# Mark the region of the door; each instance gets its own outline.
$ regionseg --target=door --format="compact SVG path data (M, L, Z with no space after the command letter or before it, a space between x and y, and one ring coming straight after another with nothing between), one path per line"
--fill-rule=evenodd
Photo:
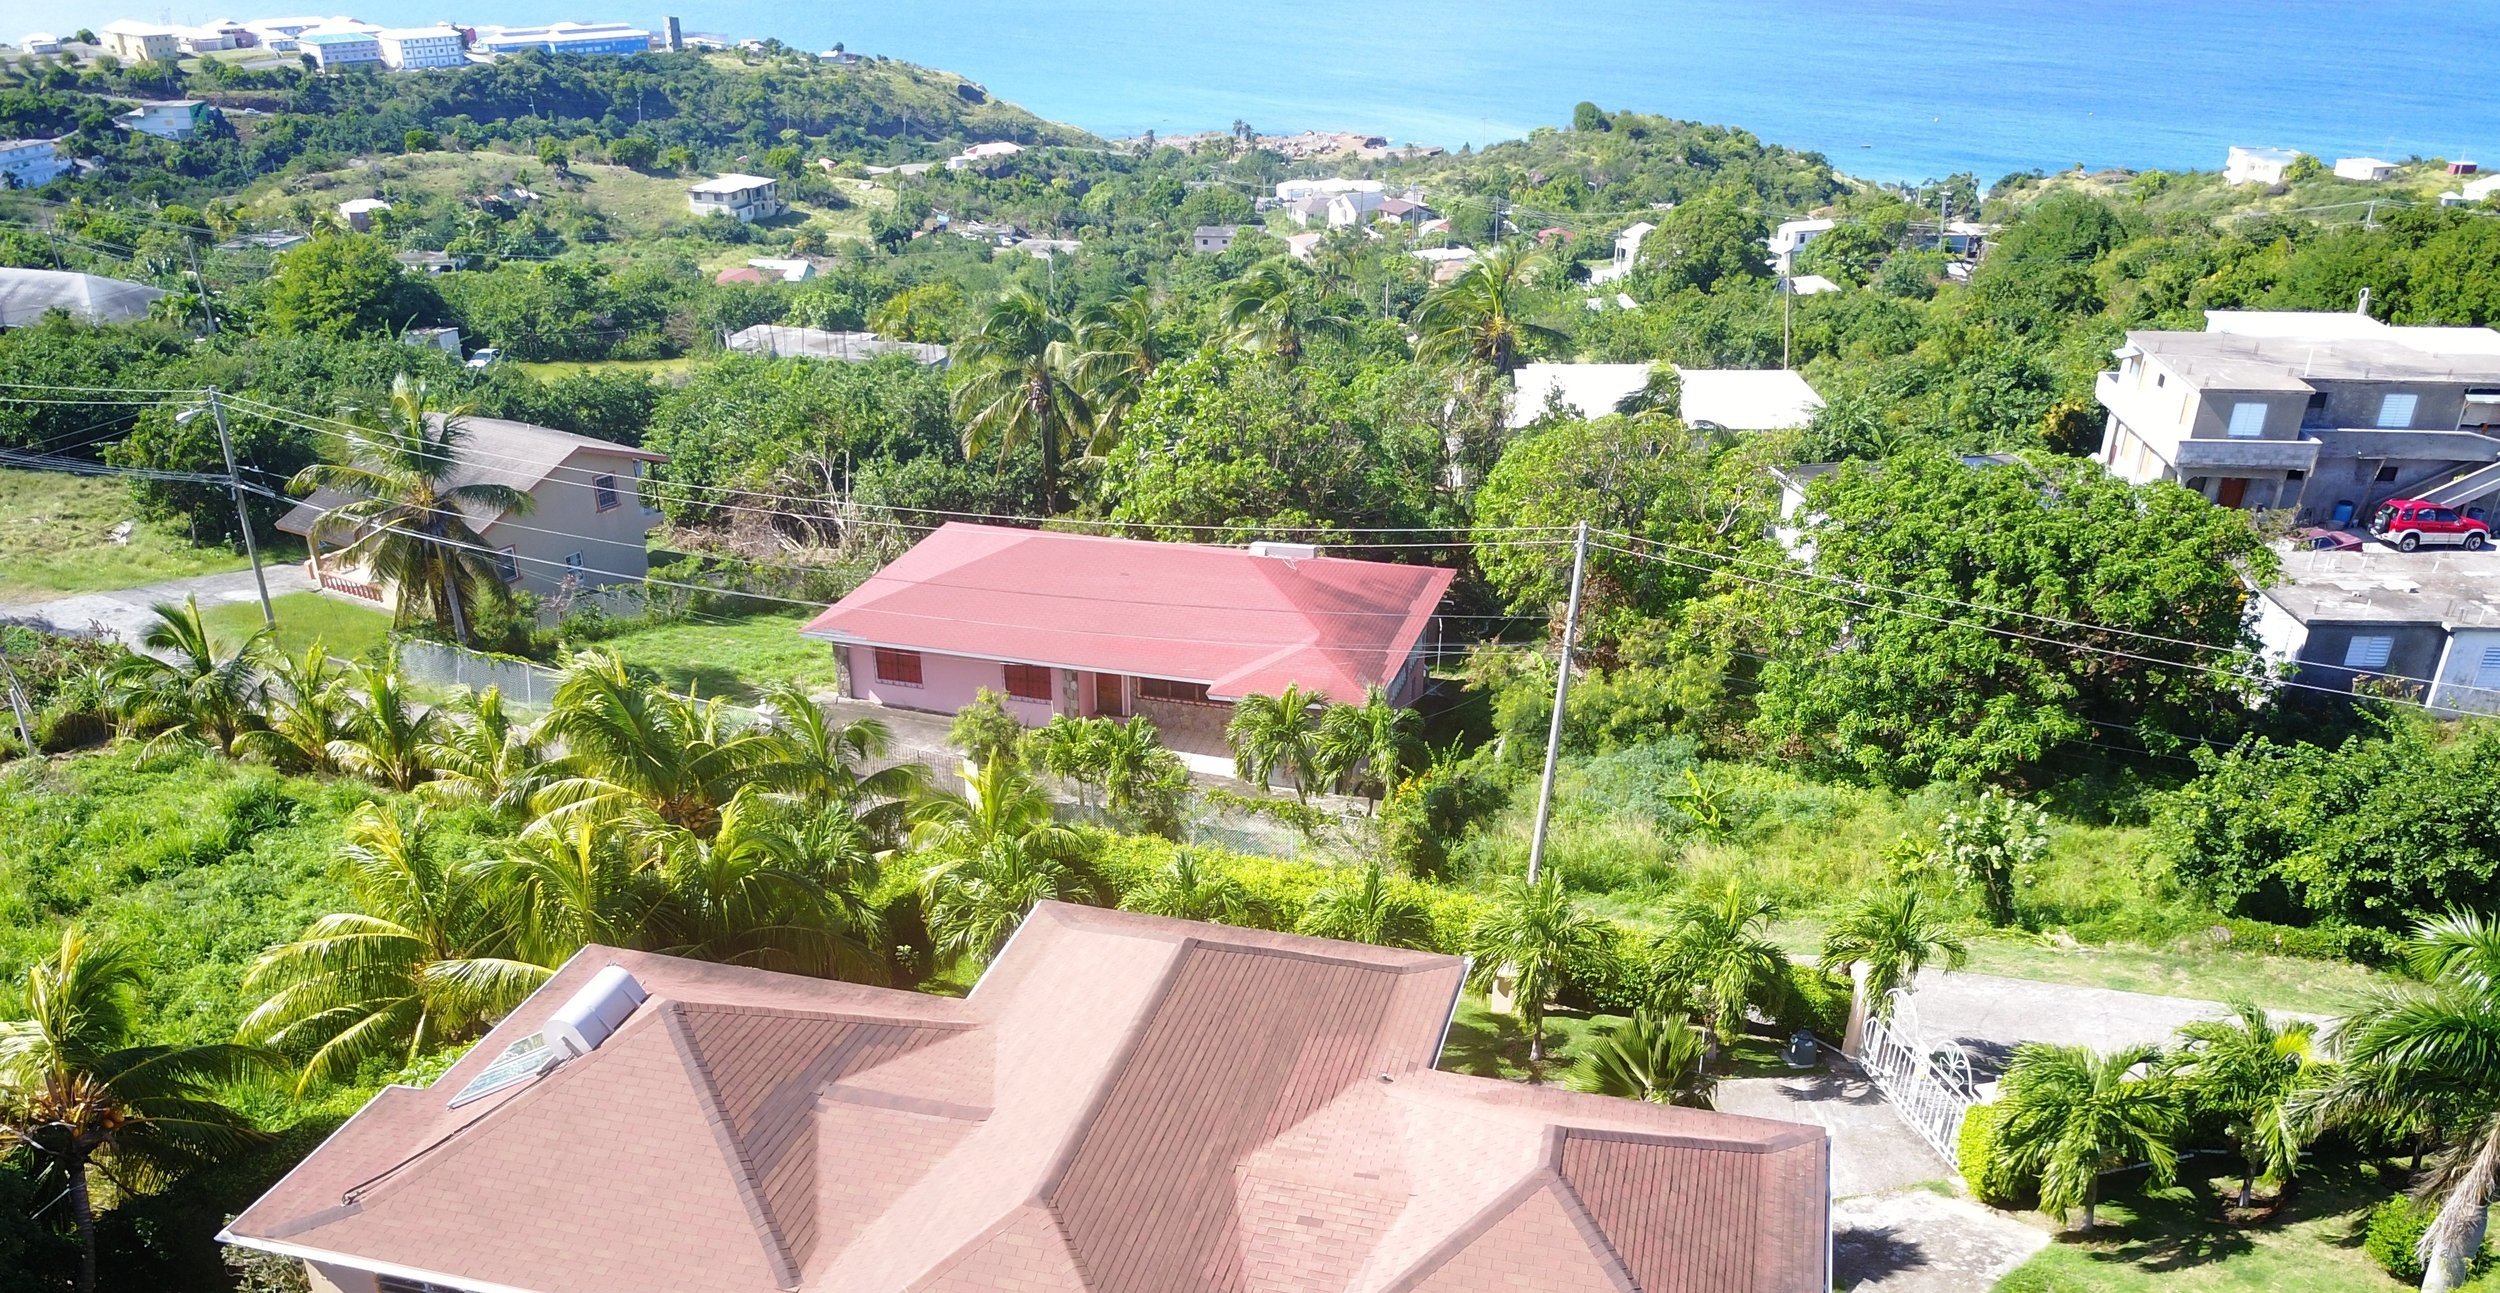
M2247 478L2222 478L2218 484L2216 502L2223 507L2237 508L2242 506L2245 498L2248 482Z
M1093 682L1093 711L1096 716L1118 718L1125 717L1122 675L1095 672L1092 676Z

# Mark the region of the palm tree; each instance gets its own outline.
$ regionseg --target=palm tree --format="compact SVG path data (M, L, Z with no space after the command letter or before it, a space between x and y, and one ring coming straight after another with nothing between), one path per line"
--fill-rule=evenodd
M267 951L246 975L244 987L271 994L241 1023L241 1038L286 1050L311 1046L297 1090L349 1075L370 1056L392 1055L409 1063L442 1045L467 1037L517 1004L551 975L549 967L518 956L517 923L491 900L486 872L450 863L426 845L424 811L408 816L369 802L349 818L342 858L359 911L321 916L295 941Z
M1540 258L1523 244L1507 244L1479 257L1449 282L1430 291L1419 308L1416 321L1422 338L1421 353L1431 356L1463 356L1490 367L1498 374L1507 376L1524 362L1530 347L1559 343L1563 333L1523 317L1532 303L1532 283Z
M883 930L866 892L875 884L876 866L865 832L837 805L818 815L817 829L768 796L750 789L731 800L708 836L677 827L664 830L655 841L666 893L649 920L652 942L668 954L779 971L858 980L877 979Z
M816 803L831 803L851 809L879 840L890 842L900 834L909 803L927 786L928 768L918 763L893 763L870 772L861 769L886 758L892 747L891 730L881 719L866 717L837 722L797 683L783 683L770 691L765 702L775 717L773 730L780 742L780 752L757 768L756 782L770 789Z
M1825 973L1848 974L1853 964L1866 967L1857 984L1861 1008L1870 1017L1887 1017L1893 1007L1892 991L1910 983L1927 964L1940 962L1950 969L1961 969L1968 961L1968 945L1915 887L1903 886L1867 895L1827 929L1819 963Z
M355 536L338 553L343 559L366 564L376 580L397 590L397 622L406 625L422 614L464 643L471 641L469 610L484 596L501 596L505 587L493 552L472 523L473 517L526 514L534 502L528 493L503 483L459 480L457 459L466 434L467 407L437 408L426 383L403 374L394 380L387 408L380 416L361 410L351 416L358 429L345 433L344 462L315 464L299 471L291 486L298 491L324 489L347 495L352 500L323 515L309 541L318 547L325 534L340 529Z
M237 1045L169 1046L133 1042L133 1000L140 978L138 963L121 946L92 938L73 925L64 928L55 954L28 966L19 1017L0 1024L0 1149L28 1151L44 1172L62 1176L82 1249L76 1289L89 1293L96 1287L96 1229L88 1172L91 1167L126 1195L151 1188L173 1173L200 1166L263 1139L245 1117L216 1100L217 1088L268 1066L269 1057L257 1048Z
M556 965L589 943L622 945L638 943L660 898L658 876L643 865L621 831L585 817L563 828L524 833L515 843L513 854L491 869L492 880L516 915L515 956L530 963Z
M1731 1044L1750 1004L1775 1007L1785 990L1787 955L1768 934L1781 909L1777 901L1733 883L1716 893L1685 899L1671 909L1676 928L1660 940L1659 948L1671 969L1673 978L1688 986L1695 1001L1701 1006L1716 1047Z
M1264 792L1277 772L1282 772L1292 778L1297 797L1306 802L1313 784L1321 780L1316 728L1310 711L1319 697L1292 683L1276 696L1248 695L1238 700L1225 736L1235 755L1236 774L1243 780L1258 784Z
M1578 1090L1650 1102L1707 1108L1715 1082L1705 1067L1709 1046L1706 1032L1681 1011L1659 1016L1644 1007L1590 1044L1571 1083Z
M2186 1044L2175 1069L2186 1077L2192 1097L2201 1105L2227 1115L2230 1134L2243 1153L2245 1169L2238 1202L2243 1209L2252 1206L2256 1184L2286 1187L2297 1169L2304 1128L2291 1109L2317 1059L2315 1025L2304 1020L2278 1026L2262 1007L2241 1000L2231 1004L2232 1019L2191 1021L2179 1031Z
M441 720L432 709L413 699L402 676L394 668L361 663L351 667L354 685L348 692L350 708L346 736L331 743L330 754L340 768L401 792L409 792L432 775L426 756L440 732Z
M2329 1038L2340 1060L2325 1083L2296 1104L2311 1123L2447 1129L2451 1140L2418 1188L2419 1197L2439 1200L2438 1214L2421 1240L2425 1291L2444 1293L2464 1284L2469 1257L2481 1251L2500 1163L2500 927L2478 914L2456 911L2416 926L2406 957L2418 981L2380 990L2336 1024Z
M1123 295L1088 305L1079 315L1075 333L1078 354L1072 373L1097 421L1090 452L1106 453L1118 443L1121 421L1142 395L1147 380L1168 356L1156 326L1160 303L1152 287L1141 285Z
M1329 294L1313 277L1281 260L1270 260L1252 268L1224 290L1218 318L1236 345L1266 356L1280 368L1290 369L1302 360L1309 340L1347 335L1354 329L1353 317L1342 300Z
M1197 850L1185 846L1175 849L1169 861L1121 899L1122 909L1180 919L1264 928L1272 916L1266 905L1253 898L1238 879L1204 863Z
M521 720L508 707L499 688L490 686L464 703L465 716L442 724L422 750L422 760L434 770L435 778L415 787L418 797L430 803L479 803L506 817L518 816L545 782L543 745L536 724Z
M1002 454L1032 443L1040 450L1045 511L1056 513L1059 507L1058 470L1076 436L1091 430L1095 421L1074 373L1079 354L1074 329L1040 297L1024 287L1003 293L986 311L979 329L954 349L953 359L958 376L952 398L953 415L963 424L962 441L967 458L977 458L994 447Z
M568 662L540 730L566 750L550 781L531 801L540 818L530 829L566 829L574 818L608 819L635 816L704 833L716 824L721 810L740 789L758 782L765 766L785 761L788 744L768 730L731 728L722 701L676 696L635 676L615 655L603 652L581 652Z
M1512 995L1515 1011L1529 1034L1531 1063L1544 1059L1543 1025L1550 1000L1559 989L1573 961L1589 959L1604 950L1610 929L1604 919L1579 910L1563 889L1559 868L1548 868L1539 878L1511 877L1501 883L1492 906L1471 933L1472 977L1481 987L1506 977L1514 980Z
M911 846L929 860L920 882L928 925L942 953L984 962L995 954L1034 904L1045 899L1101 903L1110 898L1083 856L1081 836L1055 821L1049 797L1019 768L999 761L985 767L967 762L963 768L964 791L932 794L916 810Z
M1355 780L1371 806L1396 785L1407 761L1419 746L1420 721L1412 711L1391 703L1383 687L1371 686L1361 705L1339 704L1329 706L1321 715L1314 747L1319 774L1333 782Z
M351 715L337 667L324 645L316 641L299 657L280 657L264 692L264 727L246 731L237 740L237 749L292 771L328 774L338 771L330 746L349 734Z
M206 626L194 597L179 606L163 602L151 607L155 620L141 637L142 652L127 653L111 666L111 705L120 720L157 731L157 742L191 741L232 756L243 733L257 725L257 710L266 684L261 666L271 634L265 626L228 651L220 651Z
M2175 1180L2177 1156L2172 1142L2183 1124L2175 1081L2159 1071L2160 1048L2144 1044L2100 1053L2083 1046L2025 1043L2016 1049L2000 1088L2006 1114L2000 1133L2006 1165L2018 1174L2038 1176L2042 1209L2064 1219L2069 1212L2080 1209L2080 1229L2088 1232L2094 1225L2100 1174L2138 1161L2149 1163L2154 1184L2167 1186Z
M1314 892L1297 927L1305 935L1393 947L1427 949L1434 939L1430 913L1423 903L1397 883L1383 863L1373 859Z

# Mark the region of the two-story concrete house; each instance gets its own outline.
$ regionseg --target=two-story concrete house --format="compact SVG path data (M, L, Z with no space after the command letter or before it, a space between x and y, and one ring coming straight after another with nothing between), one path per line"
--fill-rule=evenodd
M2362 679L2397 689L2443 714L2500 713L2500 563L2486 553L2424 552L2405 553L2374 546L2355 551L2318 550L2283 544L2281 579L2256 594L2254 627L2269 663L2285 671L2297 687L2349 690Z
M668 460L662 454L525 423L485 417L463 417L460 426L467 432L456 451L451 483L487 482L505 485L529 495L533 504L524 512L466 510L465 521L492 548L501 577L511 588L540 595L640 581L648 572L646 537L658 522L659 510L646 504L642 487L649 468ZM324 519L353 498L323 489L307 497L277 522L279 529L308 539L308 573L326 590L394 606L396 591L380 584L356 558L339 555L360 536L342 524Z
M2095 388L2108 417L2099 459L2110 472L2132 482L2174 480L2225 506L2291 510L2297 523L2343 525L2366 519L2384 499L2415 496L2483 515L2500 487L2500 333L2488 328L2396 327L2357 314L2209 311L2205 332L2131 332Z
M727 215L743 224L770 218L786 209L778 196L777 181L770 178L732 172L689 187L689 207L695 215Z
M73 169L73 162L60 154L56 141L51 139L0 140L0 188L29 189L42 187Z

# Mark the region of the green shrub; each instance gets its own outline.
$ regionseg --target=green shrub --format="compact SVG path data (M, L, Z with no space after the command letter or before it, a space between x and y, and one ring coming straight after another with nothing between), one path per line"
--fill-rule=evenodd
M2417 1203L2408 1196L2398 1195L2373 1208L2368 1216L2364 1241L2365 1251L2392 1277L2410 1284L2420 1282L2425 1272L2418 1255L2418 1244L2435 1215L2435 1209Z
M1957 1142L1957 1164L1974 1197L1987 1206L2010 1209L2025 1206L2036 1192L2037 1182L2014 1171L2003 1159L2001 1135L2007 1107L2000 1103L1975 1105L1967 1111Z
M1827 974L1812 964L1792 961L1787 968L1786 988L1774 1020L1780 1033L1786 1035L1804 1027L1827 1041L1838 1042L1845 1035L1852 997L1851 985L1848 980Z
M1659 999L1663 990L1670 988L1659 979L1664 966L1647 935L1618 925L1607 945L1593 956L1575 957L1566 964L1560 1004L1593 1013L1628 1015L1642 1009L1658 1009L1667 1005Z
M2232 947L2303 959L2355 962L2368 965L2388 965L2402 955L2403 935L2384 929L2329 921L2307 926L2289 926L2241 917L2227 917L2218 922Z
M34 731L36 743L43 754L56 754L101 745L112 737L113 730L109 720L95 711L83 708L54 708L38 716Z

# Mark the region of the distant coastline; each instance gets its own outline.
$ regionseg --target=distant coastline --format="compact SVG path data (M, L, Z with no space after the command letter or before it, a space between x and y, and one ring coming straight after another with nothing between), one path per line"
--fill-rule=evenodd
M2045 6L2031 0L1793 0L1772 16L1748 0L1659 0L1530 14L1497 0L1346 6L1303 0L1165 6L1146 0L1111 0L1045 11L995 0L958 0L941 22L920 8L797 11L765 0L709 0L672 7L687 28L890 56L963 74L1035 113L1108 137L1216 131L1243 120L1263 134L1356 130L1457 151L1567 123L1578 100L1739 127L1771 142L1821 153L1851 175L1914 181L1968 170L1985 183L2012 171L2121 168L2218 169L2229 145L2285 147L2315 154L2500 159L2500 112L2452 67L2459 51L2500 48L2500 7L2485 0L2322 0L2294 7L2271 0L2112 0L2099 6ZM659 16L612 2L513 0L495 8L495 22ZM95 24L97 10L68 0L34 0L13 7L20 30ZM342 7L377 21L435 21L440 0L358 0ZM175 22L217 18L191 0L169 12Z

